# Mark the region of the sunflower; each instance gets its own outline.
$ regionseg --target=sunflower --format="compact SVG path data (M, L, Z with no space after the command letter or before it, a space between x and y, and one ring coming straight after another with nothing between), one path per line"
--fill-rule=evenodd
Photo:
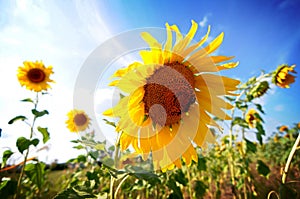
M248 124L250 128L254 128L256 127L256 123L259 122L260 122L260 120L257 116L258 113L257 112L255 109L250 109L247 113L245 119Z
M167 39L164 45L160 44L150 33L144 32L140 35L149 44L149 49L140 51L140 55L143 62L134 62L127 67L117 70L113 75L115 79L109 84L116 87L127 95L121 99L115 107L107 110L102 114L106 116L116 117L120 118L115 131L120 132L120 146L123 151L131 145L137 153L141 155L145 161L151 153L155 169L165 170L174 168L174 166L181 167L181 159L189 166L193 161L197 162L198 158L194 145L203 146L206 140L214 140L208 125L212 125L220 128L212 118L211 114L222 119L232 119L221 109L231 109L233 106L223 100L223 95L232 95L240 81L211 73L237 66L239 62L221 63L232 59L234 57L220 56L209 56L222 44L224 33L222 33L204 48L200 48L206 41L210 32L210 26L205 36L198 43L190 44L198 28L198 24L192 21L192 25L187 35L183 36L176 25L166 24ZM173 42L173 32L176 39Z
M280 127L279 130L281 132L287 131L288 129L288 127L284 125Z
M254 98L258 98L262 96L267 92L270 87L269 88L269 83L267 81L263 81L261 82L251 89L250 93Z
M71 132L77 132L87 130L85 129L89 128L90 123L90 119L86 113L82 110L78 110L74 109L75 110L72 110L67 114L68 118L66 121L67 127Z
M274 83L278 86L282 88L288 88L291 86L288 86L294 82L295 82L295 76L291 75L290 72L292 73L296 73L296 71L294 69L296 65L288 66L290 65L285 64L278 66L278 67L274 74L272 79L273 83Z
M30 62L31 61L26 61L22 63L25 65L18 68L18 72L17 76L19 81L21 85L26 87L26 89L36 91L34 92L39 92L43 90L45 91L49 88L51 88L49 84L47 83L51 82L55 82L49 78L52 73L53 75L52 66L45 67L42 61Z

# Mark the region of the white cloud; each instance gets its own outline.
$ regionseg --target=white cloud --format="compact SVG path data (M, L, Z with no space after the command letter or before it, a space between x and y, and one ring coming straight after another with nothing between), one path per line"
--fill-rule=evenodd
M199 25L202 27L206 26L206 25L208 21L208 16L204 16L202 20L202 21L199 22Z

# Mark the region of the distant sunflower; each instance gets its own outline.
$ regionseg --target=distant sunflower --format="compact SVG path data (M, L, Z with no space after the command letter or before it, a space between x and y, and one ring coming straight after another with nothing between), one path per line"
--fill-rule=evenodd
M116 71L113 76L118 78L110 83L111 86L115 86L128 95L122 98L116 106L105 111L103 115L120 118L115 131L121 132L120 139L120 145L122 150L127 149L131 144L136 152L142 155L143 159L147 159L149 154L151 153L155 168L165 170L174 168L174 166L181 167L181 159L189 166L193 159L196 163L198 159L196 151L193 145L203 146L205 140L212 139L212 133L207 125L213 125L219 127L217 123L211 118L210 114L222 119L232 119L221 109L231 109L232 105L224 101L221 97L225 95L236 95L232 93L240 82L237 80L211 73L237 66L239 62L234 62L223 64L218 64L231 59L234 57L220 56L210 56L222 43L224 34L222 33L204 48L199 48L204 44L208 37L211 28L209 27L206 35L198 42L190 46L199 25L192 20L192 25L187 35L183 36L176 25L172 25L166 24L167 38L164 46L147 32L142 33L142 37L149 45L150 49L139 51L143 62L134 62L127 67ZM176 39L175 44L173 41L172 32L176 33Z
M288 129L288 127L284 125L280 127L279 130L281 132L287 131Z
M89 127L90 123L90 119L87 114L83 111L82 110L78 110L74 109L75 110L72 110L67 114L68 118L66 121L67 127L71 132L78 132L86 130Z
M290 72L292 73L296 73L296 71L294 69L296 65L288 66L290 65L285 64L278 66L278 67L274 74L272 79L273 83L274 83L278 86L282 88L288 88L291 86L288 86L294 82L295 82L295 76L291 75Z
M256 123L261 121L260 120L256 115L257 114L258 114L256 110L255 109L251 109L247 112L246 117L245 119L248 124L250 128L254 128L256 127Z
M53 74L52 66L45 67L42 61L31 62L26 60L23 64L25 65L18 68L18 72L17 76L21 86L25 86L27 90L32 90L36 92L45 91L49 88L51 88L49 84L47 83L51 82L55 82L54 81L50 79L50 75Z

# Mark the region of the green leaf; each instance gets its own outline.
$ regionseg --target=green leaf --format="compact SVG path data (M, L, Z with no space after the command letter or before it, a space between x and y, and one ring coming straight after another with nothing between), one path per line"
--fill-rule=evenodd
M240 127L248 128L248 125L246 121L240 117L235 117L232 121L232 126L237 125L242 126Z
M115 150L115 146L113 145L109 147L108 150L110 151L114 151Z
M16 193L17 187L17 181L11 180L6 180L8 181L4 181L0 183L0 194L1 198L11 198L10 196L14 195Z
M226 99L232 102L233 101L236 99L231 97L225 96Z
M20 153L23 153L23 151L28 149L31 143L32 142L28 139L24 137L19 137L17 140L16 144L18 149Z
M264 112L261 105L259 104L255 104L257 108L260 112L264 114Z
M260 144L261 146L263 143L263 141L262 134L258 132L256 132L256 137Z
M265 132L263 127L261 123L257 123L256 126L256 128L260 134L265 135Z
M207 187L202 181L198 181L198 180L194 182L194 184L195 182L194 187L196 198L203 198L206 192Z
M7 150L3 152L3 154L1 168L5 167L7 161L11 156L13 153L11 150Z
M26 165L24 170L26 174L33 183L38 186L39 189L41 189L44 182L44 175L45 171L44 170L46 165L44 164L46 163L38 162L34 164L32 163Z
M96 150L103 151L105 150L105 145L107 144L103 143L97 143L94 147Z
M101 162L109 167L112 167L114 164L114 160L112 158L108 157L104 157L101 161L103 161Z
M45 144L50 138L50 136L48 135L50 135L48 131L48 128L37 127L38 131L42 134L43 138L43 143Z
M90 157L91 157L95 160L97 160L99 156L99 152L97 151L89 151L89 153Z
M261 160L257 160L257 169L258 173L266 177L270 172L270 170L268 166L262 161Z
M175 180L171 179L167 182L168 189L169 188L174 192L168 197L171 198L183 199L183 197L180 187L176 185L176 184Z
M36 139L31 140L30 144L35 145L33 146L37 146L39 143L39 139L35 138Z
M258 118L261 122L265 122L264 121L258 113L256 113L254 114L255 118Z
M199 155L198 160L197 167L199 171L206 171L207 167L206 165L206 161L205 157L204 157L201 155Z
M186 186L188 182L188 180L185 176L182 170L180 169L178 170L177 170L174 176L174 178L176 181L184 186Z
M76 146L72 147L79 150L86 148L82 145L78 145Z
M32 140L30 140L24 137L19 137L17 140L16 144L18 149L20 153L23 153L25 149L26 151L29 147L31 145L37 146L39 144L39 140L36 138Z
M20 101L23 102L29 102L34 103L34 102L31 98L27 98Z
M64 190L55 196L54 199L60 199L73 198L80 199L93 198L97 198L94 194L85 192L85 191L76 190L74 187L69 187L71 188L68 188Z
M104 119L102 120L106 122L105 123L114 127L116 127L116 124L115 123L110 121L106 119Z
M44 110L40 112L35 109L32 109L32 114L35 115L36 118L44 116L45 114L49 114L50 113L46 110Z
M246 144L246 151L249 152L256 153L257 150L256 145L252 142L246 139L245 138Z
M8 124L12 124L16 121L18 120L22 120L23 121L27 119L25 116L20 116L22 115L18 116L17 116L12 119L8 122Z

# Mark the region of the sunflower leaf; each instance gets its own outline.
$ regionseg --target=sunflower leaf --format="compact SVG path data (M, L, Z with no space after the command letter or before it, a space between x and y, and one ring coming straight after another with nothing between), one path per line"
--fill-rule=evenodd
M32 145L37 146L39 143L39 139L36 138L32 140L30 140L24 137L19 137L17 140L16 144L19 151L19 152L23 154L24 151L29 149L29 146Z
M20 101L23 102L27 102L34 103L34 102L31 98L27 98Z
M263 161L259 160L257 162L257 169L258 173L266 177L270 172L270 169L269 168Z
M44 116L45 114L49 114L50 113L46 110L40 111L35 110L37 109L32 109L32 114L35 115L36 118Z
M232 121L232 126L237 125L242 126L240 127L248 128L248 125L246 121L240 117L235 117Z
M23 153L25 149L26 151L29 147L31 143L32 142L28 139L24 137L19 137L17 140L16 144L18 149L20 153Z
M22 115L18 116L17 116L12 119L8 122L8 124L12 124L16 121L18 120L22 120L23 121L27 119L25 116L20 116Z
M116 127L116 124L115 123L110 121L106 119L102 119L106 122L106 124L110 125L114 127Z
M50 138L48 130L48 128L37 127L39 128L37 128L38 130L42 135L43 137L43 143L45 144Z
M255 144L252 142L246 139L245 138L246 144L246 148L247 152L249 152L256 153L257 149Z
M195 193L197 198L203 198L204 194L205 196L206 190L208 188L207 185L206 185L201 181L197 180L196 182L195 180Z
M259 104L255 104L257 108L260 112L264 114L264 112L261 105Z
M2 161L1 167L0 168L3 168L6 164L7 160L10 158L13 153L11 150L7 150L3 152Z
M176 184L175 180L171 179L167 182L167 186L174 192L170 194L168 198L172 198L183 199L183 197L180 187L176 185Z

